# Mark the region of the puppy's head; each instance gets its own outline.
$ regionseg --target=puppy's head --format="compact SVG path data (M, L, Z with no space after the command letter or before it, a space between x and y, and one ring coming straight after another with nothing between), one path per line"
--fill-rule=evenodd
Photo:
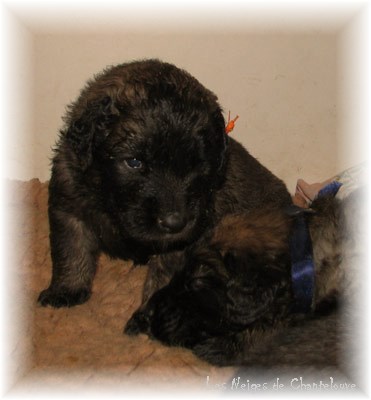
M291 299L290 278L290 258L287 252L286 238L289 227L284 216L278 211L272 211L271 216L279 214L276 220L270 219L273 231L261 220L262 214L225 217L214 230L212 240L197 244L189 248L180 271L171 280L169 284L154 294L145 305L133 315L126 328L126 333L131 334L145 333L169 345L178 345L193 349L200 344L212 338L220 338L256 328L271 326L285 316L290 309ZM255 236L265 242L257 244Z
M75 154L82 174L94 170L101 178L100 195L105 196L110 212L115 213L128 237L151 245L193 241L203 228L214 190L222 179L226 144L224 121L216 96L204 87L194 78L187 73L171 65L155 61L144 61L115 67L100 75L83 90L79 98L71 107L66 119L65 141Z
M194 258L184 268L181 272L175 275L169 284L155 293L146 304L136 311L126 326L125 333L132 335L144 333L168 345L192 348L197 344L208 338L225 334L229 327L223 322L226 314L227 294L226 286L228 278L220 255L205 251L202 259Z

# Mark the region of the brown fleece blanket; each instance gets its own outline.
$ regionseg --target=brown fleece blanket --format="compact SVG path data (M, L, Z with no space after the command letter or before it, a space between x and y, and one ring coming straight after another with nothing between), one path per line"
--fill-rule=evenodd
M36 302L39 292L48 286L51 275L51 264L48 234L47 201L47 184L34 180L27 182L9 181L7 185L8 245L9 256L7 261L11 271L9 290L18 293L16 302L10 301L10 315L17 315L22 328L18 330L17 339L13 340L10 353L17 355L13 360L16 365L10 367L20 375L24 375L28 385L36 390L49 384L64 387L68 381L68 387L89 387L97 383L102 388L118 384L125 386L138 385L146 388L161 384L171 388L188 387L191 383L196 388L205 388L207 377L213 382L226 382L235 372L234 367L220 368L211 366L197 358L189 350L167 347L144 336L130 337L123 334L123 327L140 303L141 293L146 273L146 267L135 267L129 262L101 257L91 299L86 304L66 309L41 308ZM299 359L303 356L300 351L293 358Z

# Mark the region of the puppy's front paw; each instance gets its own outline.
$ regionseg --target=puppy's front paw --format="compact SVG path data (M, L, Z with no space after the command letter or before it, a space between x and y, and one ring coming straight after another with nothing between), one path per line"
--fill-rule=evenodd
M57 308L66 307L70 307L81 304L87 301L91 295L91 291L87 289L82 289L74 291L67 289L55 289L49 288L42 291L38 298L38 303L42 306L51 306Z
M144 312L138 311L136 311L129 320L126 325L124 329L124 333L130 336L133 336L137 335L141 333L147 333L149 330L149 321L147 316Z

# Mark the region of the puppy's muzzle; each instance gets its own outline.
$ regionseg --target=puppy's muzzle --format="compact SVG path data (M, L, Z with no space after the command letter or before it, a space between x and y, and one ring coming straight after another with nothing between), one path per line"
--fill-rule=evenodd
M162 217L158 218L158 224L160 228L164 231L168 233L178 233L184 229L187 224L187 220L185 216L178 212L172 212L167 214Z

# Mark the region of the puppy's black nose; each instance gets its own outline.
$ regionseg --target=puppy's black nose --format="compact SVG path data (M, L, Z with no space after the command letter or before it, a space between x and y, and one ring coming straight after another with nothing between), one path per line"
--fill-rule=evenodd
M161 228L162 228L166 231L171 233L175 233L179 232L185 227L187 222L185 217L181 214L178 212L172 212L174 213L169 213L158 219L158 222Z

